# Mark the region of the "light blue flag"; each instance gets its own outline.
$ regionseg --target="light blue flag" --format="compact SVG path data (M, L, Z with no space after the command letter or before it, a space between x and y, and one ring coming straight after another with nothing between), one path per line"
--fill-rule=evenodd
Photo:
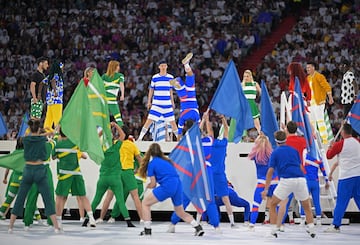
M347 117L348 117L349 123L350 123L352 128L359 134L360 134L360 93L355 101L355 102L352 107Z
M245 96L241 86L241 82L236 68L234 63L231 59L224 73L216 91L210 103L209 107L219 113L232 118L236 120L236 127L234 135L234 142L237 143L241 140L244 130L247 129L254 128L254 124L253 120L250 106Z
M261 128L264 133L269 139L272 145L273 149L275 149L277 145L276 144L275 140L274 133L279 130L278 122L277 122L270 98L268 92L264 79L261 82L261 102L260 100L261 115L260 120L261 124Z
M25 135L25 133L28 127L29 114L30 113L26 112L22 119L22 121L19 131L17 138L24 137Z
M0 111L0 136L2 136L6 134L7 134L8 131L7 126L5 122L1 113Z

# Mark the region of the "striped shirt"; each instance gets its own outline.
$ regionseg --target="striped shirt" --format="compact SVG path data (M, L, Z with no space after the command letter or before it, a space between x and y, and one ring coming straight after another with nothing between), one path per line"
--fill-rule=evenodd
M150 88L154 90L153 98L152 103L153 105L157 105L163 107L172 107L172 104L170 92L172 88L172 87L169 82L169 80L174 79L173 75L169 74L167 74L163 76L158 73L153 76L150 84Z
M198 105L196 97L195 82L195 76L186 76L186 81L180 80L180 83L181 87L177 92L180 99L180 104L181 110L192 109L198 108Z
M245 82L245 87L244 85L243 89L246 99L256 99L257 90L256 89L256 82Z

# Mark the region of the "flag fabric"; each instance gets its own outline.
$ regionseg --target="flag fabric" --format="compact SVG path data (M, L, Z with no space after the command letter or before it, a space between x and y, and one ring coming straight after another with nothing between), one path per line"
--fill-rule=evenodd
M104 151L112 145L112 135L110 127L110 123L108 106L105 98L105 89L101 78L96 69L95 69L92 77L87 87L82 80L76 88L64 111L60 121L61 129L66 136L75 144L79 147L80 151L87 152L89 156L95 163L100 164L104 158ZM99 137L98 129L101 132Z
M24 153L24 149L18 149L9 154L2 156L0 156L0 167L11 169L15 171L22 172L25 165Z
M324 119L327 130L328 139L327 139L329 142L333 140L334 139L334 135L332 129L332 128L328 114L327 110L325 110L324 113Z
M198 124L194 124L186 133L169 155L169 157L172 161L177 172L182 182L184 193L191 201L196 210L200 213L206 212L207 205L213 195L211 188L209 188L209 178L207 174L205 159L201 139L200 130Z
M28 128L29 114L30 113L26 112L22 119L22 121L18 134L17 138L24 137L27 129Z
M234 63L231 59L224 73L216 91L210 103L209 107L219 113L232 118L236 120L236 128L234 134L234 142L237 143L241 140L243 133L244 129L249 129L254 127L254 124L251 111L250 106L245 96L241 86L241 82L236 68Z
M171 125L166 122L162 120L156 122L154 121L150 127L150 133L151 131L153 141L158 142L165 142L166 140L166 133L169 132L169 128L171 133L172 132L171 127Z
M7 134L8 131L7 126L5 122L1 113L0 111L0 136L2 136L6 134Z
M354 130L359 134L360 134L360 92L356 99L347 117L348 117L349 122Z
M278 122L277 122L270 98L264 79L261 82L261 94L260 107L261 115L260 120L261 124L261 128L264 133L269 139L272 145L273 149L275 149L277 145L275 140L274 133L279 130Z
M293 93L292 94L292 110L291 108L292 114L292 120L297 123L298 129L302 135L303 134L306 140L307 146L307 151L310 156L314 159L320 159L320 157L317 149L310 122L307 113L305 109L304 101L298 77L295 77L295 88Z

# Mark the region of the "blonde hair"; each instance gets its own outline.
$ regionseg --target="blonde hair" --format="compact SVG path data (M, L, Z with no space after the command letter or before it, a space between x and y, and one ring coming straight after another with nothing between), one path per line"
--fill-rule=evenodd
M249 159L256 159L256 163L260 164L261 165L267 165L271 154L272 152L272 146L267 136L263 134L261 134L256 138L255 143L255 144L252 149L248 156Z
M246 74L250 75L251 79L251 82L254 82L253 76L251 70L248 69L244 71L244 74ZM245 85L244 75L243 77L242 84L243 88Z
M163 153L159 144L158 143L154 143L149 146L149 148L143 158L138 171L139 175L143 178L146 178L147 174L148 165L151 157L156 157L163 158L161 159L168 161L171 165L172 163L172 162L170 158L166 157L164 153Z
M121 63L115 60L110 60L112 61L109 61L107 68L106 74L107 76L112 78L117 71L117 66L121 65L119 64Z
M90 75L89 74L96 68L92 67L87 67L84 72L84 78L89 78L90 80Z

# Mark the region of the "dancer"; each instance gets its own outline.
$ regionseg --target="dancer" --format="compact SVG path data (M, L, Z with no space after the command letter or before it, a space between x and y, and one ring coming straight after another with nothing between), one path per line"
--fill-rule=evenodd
M199 223L188 213L184 211L182 204L182 184L176 171L172 164L171 159L167 158L161 150L160 145L156 143L152 143L146 152L139 170L139 175L144 178L146 177L150 177L150 182L147 186L147 188L154 189L146 195L142 203L144 226L144 230L139 235L152 235L151 224L151 206L168 198L171 198L175 211L180 218L189 223L195 228L195 236L203 236L204 231Z
M125 137L125 134L117 123L111 121L111 126L116 128L116 131L120 134L118 140L104 153L105 157L104 161L101 163L100 172L99 178L97 182L96 192L93 199L91 206L94 213L99 203L100 203L103 196L108 189L111 189L114 194L116 198L115 206L117 206L124 218L127 223L127 227L136 227L132 223L130 218L129 213L125 205L123 186L123 183L118 179L121 179L121 174L120 153L120 149L123 141ZM84 223L85 226L89 219L87 218Z
M46 100L47 106L45 119L44 124L44 128L51 131L56 128L62 116L63 106L63 99L64 83L63 74L64 64L55 59L50 68L50 71L46 81L44 81L44 84L47 85ZM50 82L51 86L48 86Z
M175 88L180 100L180 114L178 124L178 134L180 139L182 134L184 125L187 120L192 120L195 122L200 123L200 116L198 108L198 105L196 97L195 82L195 76L190 66L190 61L193 56L193 53L188 53L182 61L186 74L185 83L180 77L176 77L176 78L169 81L171 85Z
M252 72L249 70L245 70L243 76L242 87L246 98L249 103L254 121L254 125L259 135L261 130L260 119L259 121L260 115L259 110L258 108L255 100L257 96L257 94L261 95L261 89L258 83L253 79Z
M341 133L342 139L337 142L331 142L326 154L327 158L330 159L338 155L339 159L331 168L329 175L329 180L332 180L332 174L339 165L339 172L337 194L336 203L334 211L334 216L332 224L325 232L337 233L340 232L341 220L344 215L350 199L353 198L359 210L360 208L360 141L352 136L352 128L350 124L344 123Z
M174 78L171 74L167 73L168 66L166 61L160 61L158 67L160 71L156 74L152 76L148 95L148 99L147 108L149 111L148 117L146 121L141 130L138 140L141 141L147 132L151 124L160 120L163 120L171 123L172 130L178 140L177 130L178 131L175 120L174 111L174 102L172 88L169 81Z
M53 201L51 198L50 188L48 184L47 170L45 165L42 163L47 160L46 147L47 138L39 133L40 127L40 121L35 119L30 119L28 123L30 131L30 135L23 137L24 152L24 156L26 163L24 168L22 181L20 185L17 197L10 218L9 233L13 232L14 223L17 217L23 215L23 209L26 196L33 183L36 183L38 189L42 196L45 207L45 214L50 217L54 226L54 230L57 234L59 231L59 226L56 217L55 206Z
M93 214L90 203L86 195L85 185L83 177L79 166L78 157L86 159L87 157L85 154L80 152L77 146L72 143L60 129L60 135L55 148L53 152L53 158L58 158L59 160L57 164L58 180L55 192L56 194L56 217L59 224L61 226L62 215L65 204L67 200L67 197L70 192L74 196L78 196L83 204L84 209L85 209L90 220L90 227L95 228L96 226L95 220Z
M255 224L257 221L259 208L261 204L262 200L261 194L265 187L266 176L269 166L269 161L272 151L272 147L268 137L261 132L259 136L256 138L255 143L253 147L248 156L249 159L255 162L257 178L257 185L254 193L254 197L252 207L250 218L249 230L254 232L255 228ZM275 188L278 183L278 177L275 172L272 177L271 184L267 193L266 206L265 215L265 219L264 224L267 224L269 221L269 205Z
M120 88L120 101L124 101L124 94L125 90L124 85L124 76L120 71L120 62L119 62L115 60L111 60L108 64L106 73L102 75L102 79L104 80L104 84L106 91L106 98L109 108L110 112L114 117L119 126L123 125L121 114L117 100L117 98Z
M216 132L214 129L214 138L215 138L212 150L210 161L213 170L214 186L215 195L221 198L225 205L229 220L232 228L237 228L234 221L234 217L231 204L229 198L229 193L226 174L225 171L225 164L226 152L228 143L228 139L229 127L226 119L224 115L220 115L224 131L222 140L218 139L219 133L217 128Z
M307 231L313 239L316 235L313 221L313 217L310 204L309 194L307 190L306 181L303 173L300 168L301 161L298 152L292 147L285 145L286 141L286 133L283 131L278 131L274 133L277 147L270 156L269 167L266 176L265 190L261 194L264 200L269 190L274 171L276 170L278 175L280 178L279 183L274 191L270 205L270 220L271 224L276 224L270 234L277 238L282 222L283 216L277 215L276 210L277 205L283 200L287 198L289 194L294 193L295 198L301 201L306 215Z
M200 125L200 129L202 132L203 137L202 138L202 143L206 164L206 169L209 183L208 188L210 193L214 193L214 186L213 173L211 165L209 161L211 157L211 153L214 140L214 135L211 123L209 119L209 109L203 115ZM216 232L221 232L220 227L220 219L218 209L215 202L215 195L210 197L210 201L207 202L207 206L206 213L209 219L209 223L213 226ZM171 233L175 233L175 225L181 220L179 216L177 216L176 212L173 212L171 219L171 223L168 228L167 232ZM189 129L193 126L194 120L188 120L185 124L183 135ZM184 211L190 203L190 199L183 193L183 205ZM201 222L200 221L202 214L197 213L197 222ZM206 129L203 130L204 125L206 125Z
M299 80L301 89L302 92L307 106L310 106L311 96L311 89L305 72L303 68L300 63L296 62L292 62L288 65L287 69L287 73L288 73L290 77L289 84L289 90L292 94L295 90L295 80L296 76Z

